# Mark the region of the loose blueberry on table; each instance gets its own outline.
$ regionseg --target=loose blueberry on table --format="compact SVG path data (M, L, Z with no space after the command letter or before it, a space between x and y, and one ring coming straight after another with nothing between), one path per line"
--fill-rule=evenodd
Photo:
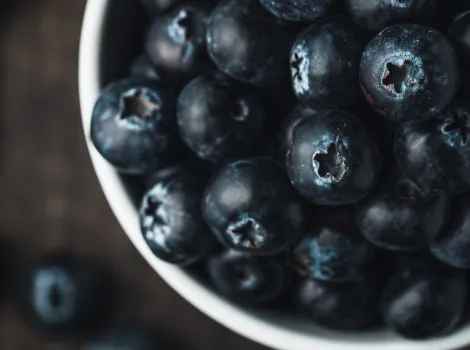
M90 138L99 154L121 173L141 176L146 188L139 211L143 240L157 259L194 271L203 266L207 284L234 303L287 312L285 302L300 317L327 328L343 331L371 329L380 322L406 338L422 339L449 335L462 324L467 290L466 274L470 268L470 107L468 60L470 56L470 5L447 4L441 0L259 0L142 0L152 14L145 39L141 52L129 68L129 77L121 76L103 90L96 103L91 120ZM75 275L67 271L52 278L64 293L60 303L69 303L67 290L75 285ZM53 297L31 312L39 319L57 311ZM49 285L28 288L42 297ZM115 344L109 336L103 345Z
M62 253L55 253L47 256L29 270L25 277L24 284L21 294L20 305L26 320L36 327L47 332L54 333L76 334L91 330L95 323L103 314L109 304L110 280L108 275L96 264L86 261L82 261L70 254Z

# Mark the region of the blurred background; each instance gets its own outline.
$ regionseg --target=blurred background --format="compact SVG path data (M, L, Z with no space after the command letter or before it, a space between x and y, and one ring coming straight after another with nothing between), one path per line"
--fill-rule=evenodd
M19 307L17 298L22 288L19 282L31 264L46 253L59 250L71 250L81 257L101 262L113 273L115 302L101 329L93 329L96 334L106 328L121 324L142 325L180 344L176 347L189 350L226 349L260 350L264 348L235 335L212 321L191 306L170 289L144 261L128 240L112 214L98 184L84 142L80 117L77 86L78 51L80 28L86 0L0 0L0 124L1 155L0 188L0 230L1 244L6 256L0 289L6 290L0 298L0 350L78 349L92 334L76 337L57 337L45 334L27 324L18 312Z

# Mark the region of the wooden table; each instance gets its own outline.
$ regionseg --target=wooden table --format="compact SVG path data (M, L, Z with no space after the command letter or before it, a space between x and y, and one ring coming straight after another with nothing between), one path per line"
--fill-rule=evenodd
M0 308L0 350L78 349L81 339L68 341L49 339L27 326L18 315L13 296L17 294L16 282L31 261L47 252L64 247L72 249L85 257L90 257L104 261L118 277L117 308L113 313L113 323L134 322L150 325L160 332L191 346L183 349L259 350L263 348L232 333L200 313L171 290L142 259L122 231L107 205L92 168L83 138L79 112L77 85L77 65L79 34L85 0L0 0L0 13L0 236L10 239L16 246L13 278L5 282L10 295L3 298ZM4 9L6 2L16 3L14 8Z

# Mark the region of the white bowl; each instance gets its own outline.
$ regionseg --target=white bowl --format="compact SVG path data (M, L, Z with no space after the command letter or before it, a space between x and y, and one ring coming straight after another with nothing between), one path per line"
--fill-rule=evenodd
M470 343L470 330L468 326L447 337L426 341L408 341L384 330L364 333L346 333L329 331L319 328L304 320L272 312L265 312L249 310L230 303L184 270L158 260L149 249L144 241L140 231L138 215L130 189L119 175L96 151L89 138L89 127L93 106L103 85L125 73L125 69L131 57L136 54L141 37L134 37L143 31L134 24L142 22L137 16L138 10L135 0L88 0L84 18L81 36L79 64L79 91L83 125L87 144L95 170L105 195L116 217L126 233L137 249L158 274L177 292L194 306L213 319L240 335L267 346L281 350L306 350L310 349L327 350L341 350L357 348L363 350L379 349L384 350L439 350L460 348Z

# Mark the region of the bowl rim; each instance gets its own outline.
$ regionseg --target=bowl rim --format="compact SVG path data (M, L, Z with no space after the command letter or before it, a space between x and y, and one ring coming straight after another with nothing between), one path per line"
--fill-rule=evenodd
M231 303L215 293L209 288L198 282L182 269L159 260L154 256L146 244L141 234L137 211L118 174L112 166L108 164L94 148L89 136L91 113L100 91L100 70L101 44L103 40L103 27L110 0L87 0L83 19L79 51L79 94L83 131L94 169L109 205L121 226L137 250L166 283L187 301L203 313L237 334L274 349L285 350L303 350L311 348L338 350L345 350L355 345L365 350L379 349L384 350L439 350L460 348L470 343L470 328L466 327L455 333L444 338L415 342L398 337L387 331L351 334L320 330L314 326L307 326L295 319L290 320L286 317L278 318L269 313L249 311ZM284 325L292 321L294 326L291 330ZM327 334L327 337L318 335L318 333ZM298 322L300 327L295 327Z

